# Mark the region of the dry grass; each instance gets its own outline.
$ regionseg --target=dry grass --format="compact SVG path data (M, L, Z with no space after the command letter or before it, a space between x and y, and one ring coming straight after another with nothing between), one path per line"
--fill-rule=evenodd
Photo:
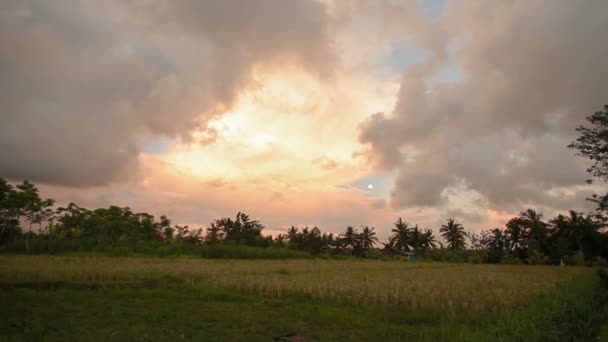
M83 282L108 282L133 281L165 276L177 277L194 286L217 286L270 297L299 296L315 299L360 304L401 304L413 308L426 308L456 311L463 310L478 312L496 311L515 302L520 301L552 288L558 283L570 280L592 270L588 268L541 266L485 265L372 261L304 260L270 261L221 260L142 258L83 257L47 256L0 256L0 283L64 281Z

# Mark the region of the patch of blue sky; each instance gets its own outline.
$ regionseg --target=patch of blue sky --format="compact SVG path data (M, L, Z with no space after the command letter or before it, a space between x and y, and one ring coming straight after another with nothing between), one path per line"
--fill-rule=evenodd
M369 195L373 197L384 199L388 199L390 197L390 193L394 184L395 176L391 173L375 173L362 178L356 181L346 185L343 187L350 188L355 188L364 191Z
M446 1L448 0L421 0L424 12L428 17L433 18L439 17L443 15L445 11Z
M464 74L461 68L457 66L453 65L445 65L436 73L433 79L440 82L462 82L464 79Z
M149 139L144 141L139 144L141 151L147 154L161 154L169 150L170 144L170 140L165 137L157 137L159 138Z
M449 61L445 64L440 67L440 68L435 74L433 78L434 81L443 82L463 82L465 79L465 75L462 69L459 65L454 63L457 59L458 49L462 47L458 43L458 42L454 40L450 40L447 46L447 50Z
M427 59L431 55L428 50L408 46L405 42L394 41L389 43L385 51L374 63L375 69L380 72L390 74L403 72L409 66L420 63Z

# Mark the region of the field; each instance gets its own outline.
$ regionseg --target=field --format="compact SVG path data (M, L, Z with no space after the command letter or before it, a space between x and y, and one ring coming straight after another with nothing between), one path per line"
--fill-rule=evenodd
M190 340L269 341L275 336L292 332L322 341L353 340L369 341L382 340L410 341L423 340L559 340L567 337L564 331L576 338L591 338L601 322L607 302L604 286L592 268L576 267L485 265L365 260L210 260L192 258L164 258L77 256L0 256L0 303L4 316L0 320L0 338L19 340L89 340Z

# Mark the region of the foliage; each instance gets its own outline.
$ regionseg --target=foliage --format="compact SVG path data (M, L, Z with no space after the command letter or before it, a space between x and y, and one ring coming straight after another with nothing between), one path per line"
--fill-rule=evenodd
M586 118L590 126L579 126L576 130L580 136L567 147L577 150L579 155L590 159L592 163L586 170L591 176L604 182L608 180L608 105L604 105L603 109L591 115ZM603 216L608 212L608 194L602 195L594 194L587 199L597 204L597 209L598 215ZM586 181L592 184L593 178Z
M446 224L442 225L440 229L441 236L447 241L448 248L454 251L461 250L465 249L466 245L466 233L463 226L452 218L448 218Z
M468 234L462 224L451 218L438 229L446 245L436 239L432 229L423 229L400 218L395 222L387 241L377 248L379 240L375 228L366 226L359 229L349 225L341 234L324 233L317 227L292 227L284 234L266 237L263 233L264 225L239 211L234 218L227 217L214 220L206 229L176 225L164 214L157 219L147 212L134 212L128 207L112 206L90 210L71 203L64 207L54 205L54 200L41 198L35 185L27 180L14 186L0 177L0 253L56 253L95 252L107 255L149 255L168 256L181 254L214 258L298 258L316 256L382 258L407 257L412 260L430 259L435 261L546 264L593 264L608 258L608 235L603 229L605 225L602 217L570 211L545 221L542 212L529 208L508 221L504 227Z
M502 315L490 331L489 337L492 341L591 341L598 332L599 328L604 322L608 307L608 293L602 280L595 276L586 276L569 283L563 284L554 290L535 298L530 302L523 303Z

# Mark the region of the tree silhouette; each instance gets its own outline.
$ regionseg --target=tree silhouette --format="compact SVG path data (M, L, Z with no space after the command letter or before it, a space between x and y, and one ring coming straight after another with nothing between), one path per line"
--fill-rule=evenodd
M237 244L254 245L258 244L262 239L261 231L265 227L256 220L252 220L244 213L238 212L234 220L227 218L222 218L214 221L214 225L223 233L223 239L226 241L230 241Z
M587 172L592 176L602 181L608 181L608 105L604 105L603 109L585 118L591 126L587 127L581 125L576 130L579 134L578 138L567 146L578 151L577 154L591 160L592 164L587 168ZM608 210L608 194L601 195L593 194L588 200L596 203L597 207L598 215L604 215ZM592 184L592 179L588 179L587 182Z
M402 220L402 218L398 218L398 220L394 224L395 228L391 229L392 233L390 240L392 246L398 254L402 254L406 252L410 251L411 237L411 228L409 227L407 222Z
M349 251L349 255L350 253L352 255L353 252L358 250L359 245L360 237L358 233L355 228L351 226L347 226L346 230L345 231L340 237L340 241L342 245L346 247Z
M425 253L432 249L435 249L437 246L435 237L432 230L427 228L420 236L420 248L423 253Z
M454 250L463 250L466 246L466 233L461 223L456 222L454 218L448 218L446 224L442 225L440 229L441 235L446 240L449 249Z
M370 249L374 247L378 240L376 236L376 234L373 227L371 228L365 226L362 231L360 235L361 246L366 257L367 257Z
M594 241L599 240L601 237L598 232L603 226L603 224L593 219L592 215L585 215L572 210L570 210L568 216L560 214L550 221L555 231L557 237L566 239L569 243L569 249L582 252L585 257L590 257L590 251L585 251L583 244L583 240Z

